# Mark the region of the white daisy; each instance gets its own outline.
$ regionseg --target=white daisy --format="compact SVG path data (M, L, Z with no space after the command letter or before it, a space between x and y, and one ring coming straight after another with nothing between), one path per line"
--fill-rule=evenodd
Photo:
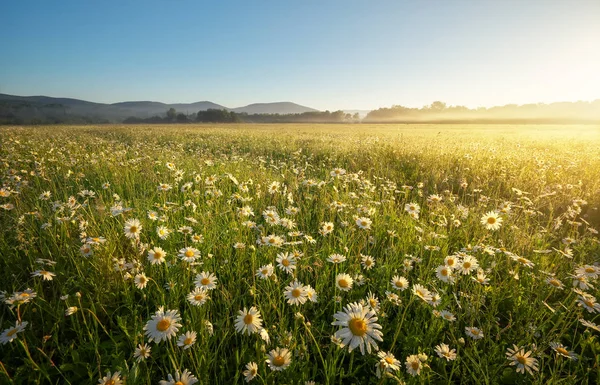
M335 333L335 337L340 339L343 345L347 346L350 352L358 346L362 354L365 355L365 346L368 353L371 353L371 347L378 351L376 340L383 341L382 337L381 326L376 323L377 319L375 312L369 308L364 307L358 303L349 303L344 309L344 311L334 314L335 321L331 324L335 326L342 326L342 328Z

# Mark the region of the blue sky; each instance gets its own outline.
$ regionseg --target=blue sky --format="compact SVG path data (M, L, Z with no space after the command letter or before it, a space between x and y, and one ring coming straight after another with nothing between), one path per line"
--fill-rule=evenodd
M600 0L557 1L552 0L454 1L325 1L148 1L34 1L3 1L0 8L0 93L70 97L102 102L149 100L168 102L189 102L209 100L232 108L256 102L291 101L320 109L370 109L397 104L418 107L439 99L453 105L488 106L515 103L592 100L600 97Z

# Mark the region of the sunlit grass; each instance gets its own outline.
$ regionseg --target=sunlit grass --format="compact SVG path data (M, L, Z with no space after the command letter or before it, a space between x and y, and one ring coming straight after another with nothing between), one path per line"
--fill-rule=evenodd
M356 125L174 125L158 126L13 127L1 129L0 288L4 293L0 324L7 341L0 346L0 383L94 383L117 370L127 384L155 384L187 369L203 384L243 383L247 363L256 362L258 370L254 383L473 383L596 384L600 350L597 334L600 306L594 308L599 267L600 130L594 126ZM333 325L335 314L359 302L376 313L382 336L370 353L339 347L334 337L343 327ZM167 332L177 321L148 323L161 307L182 317L174 337L155 344L144 327ZM235 332L238 313L254 306L260 315L263 334ZM210 272L217 278L214 286L194 293L210 297L200 306L187 298ZM452 269L450 283L440 272L450 257L469 264ZM152 263L147 255L158 247L165 251L165 263ZM456 351L456 360L438 357L441 343ZM147 359L134 356L140 343L152 348ZM286 272L276 261L289 253L295 255ZM409 288L400 291L392 282L394 276L405 277ZM348 330L362 337L365 325L355 320ZM257 270L271 263L273 274L263 280ZM338 282L340 273L352 278L352 289ZM29 288L36 294L32 300L14 296ZM375 347L399 361L399 369L378 353ZM282 246L269 247L269 235L281 237ZM162 225L172 232L162 240L156 229ZM317 303L305 297L308 285L316 293ZM340 264L327 261L334 253L346 257ZM269 352L278 348L289 349L289 357L277 350L266 363ZM372 256L374 267L365 267L364 256ZM415 203L421 210L411 215L408 203ZM182 336L196 331L195 343ZM198 250L186 256L185 247Z

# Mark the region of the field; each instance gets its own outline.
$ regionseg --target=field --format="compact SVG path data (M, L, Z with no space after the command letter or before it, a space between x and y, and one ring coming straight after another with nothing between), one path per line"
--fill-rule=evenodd
M1 127L0 132L0 292L0 384L194 384L324 384L576 384L597 384L600 380L600 310L598 280L600 273L600 127L592 126L362 125L222 125Z

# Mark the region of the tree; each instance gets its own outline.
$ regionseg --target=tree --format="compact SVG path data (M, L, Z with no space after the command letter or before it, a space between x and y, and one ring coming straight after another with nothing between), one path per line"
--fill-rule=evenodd
M184 114L182 113L178 113L176 117L177 122L183 123L188 121L187 116Z
M175 109L174 108L170 108L167 112L167 116L168 120L173 121L175 119L177 114Z

